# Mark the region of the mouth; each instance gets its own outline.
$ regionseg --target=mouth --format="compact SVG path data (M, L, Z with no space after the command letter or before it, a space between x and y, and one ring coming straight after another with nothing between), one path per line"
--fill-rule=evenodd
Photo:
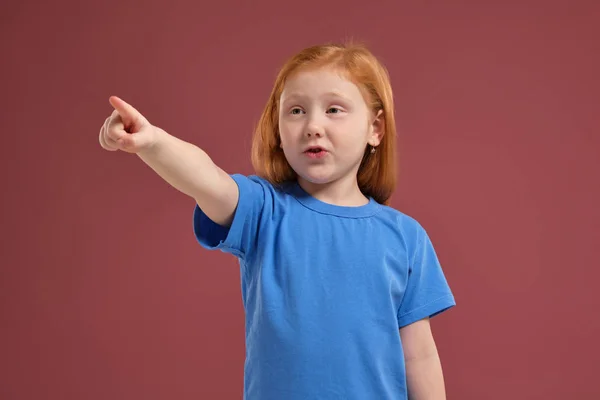
M319 158L323 157L327 154L327 150L321 147L317 146L312 146L310 147L304 151L304 154L311 158Z
M321 147L317 146L312 146L305 150L304 153L315 153L326 152L326 150Z

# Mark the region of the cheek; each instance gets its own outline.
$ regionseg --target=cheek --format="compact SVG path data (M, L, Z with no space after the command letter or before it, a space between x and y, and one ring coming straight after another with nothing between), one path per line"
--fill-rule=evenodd
M279 127L279 131L280 139L282 143L286 142L289 135L288 130L286 126L282 124L280 124Z
M298 136L298 132L299 130L297 124L296 124L284 122L279 124L279 131L282 143L287 143L292 140L297 136Z
M368 130L361 125L359 125L360 121L347 121L350 123L345 123L339 126L334 136L333 140L339 143L339 145L348 148L352 148L360 145L367 140Z
M287 127L285 123L281 121L281 118L278 123L278 129L280 137L282 142L284 141L286 136L287 136L287 131L288 131Z

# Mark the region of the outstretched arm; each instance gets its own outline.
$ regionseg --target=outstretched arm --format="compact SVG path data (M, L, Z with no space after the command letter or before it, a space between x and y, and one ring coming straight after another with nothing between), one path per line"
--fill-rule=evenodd
M237 205L239 194L237 185L233 179L213 162L206 152L196 146L179 139L160 128L153 125L135 108L116 96L112 96L109 100L114 109L101 128L99 138L100 143L103 148L110 151L123 151L136 154L161 177L176 189L193 198L208 217L216 223L226 226L230 225Z

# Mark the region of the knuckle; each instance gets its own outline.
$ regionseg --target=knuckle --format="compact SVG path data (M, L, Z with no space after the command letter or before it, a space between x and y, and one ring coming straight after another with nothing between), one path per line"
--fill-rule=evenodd
M119 135L115 128L110 128L108 131L108 132L107 136L111 139L115 140L119 138Z

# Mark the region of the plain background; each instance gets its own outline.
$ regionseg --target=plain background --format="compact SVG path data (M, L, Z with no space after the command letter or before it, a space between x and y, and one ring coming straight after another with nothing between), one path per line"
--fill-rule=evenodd
M205 149L227 172L253 173L249 159L251 131L269 95L277 70L289 56L307 45L351 38L365 42L389 69L395 93L401 175L392 205L419 220L429 231L459 305L432 321L442 360L449 399L536 399L600 399L598 301L600 205L599 71L600 7L596 1L484 1L304 2L80 1L37 1L3 2L0 11L2 226L0 269L0 399L240 399L243 385L244 327L238 264L230 255L202 250L192 234L193 201L167 185L134 155L103 151L98 142L98 130L112 110L107 98L116 94L137 107L152 123Z

